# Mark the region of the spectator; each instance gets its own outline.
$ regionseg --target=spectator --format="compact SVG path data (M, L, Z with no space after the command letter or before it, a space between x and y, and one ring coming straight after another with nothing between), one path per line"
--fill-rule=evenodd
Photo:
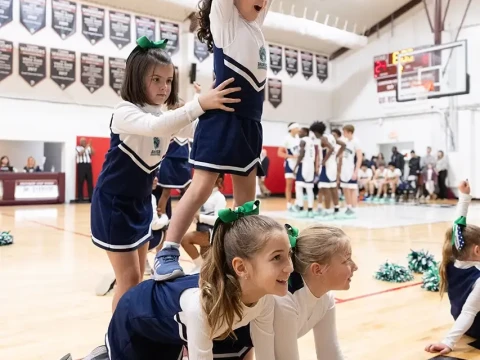
M15 168L14 167L10 165L10 162L8 156L2 156L0 159L0 172L16 172Z
M422 172L423 184L424 184L423 189L423 196L427 196L427 200L431 199L435 200L436 199L436 195L435 190L437 185L438 177L437 173L432 163L428 163L426 167Z
M439 199L447 199L448 197L446 182L446 180L448 173L448 165L447 160L444 155L444 152L440 149L437 154L437 159L436 168L438 175L438 183L439 191L438 195Z
M24 168L24 172L30 173L35 172L40 172L42 171L40 167L36 165L36 163L35 159L31 156L29 157L28 157L26 166Z
M420 174L421 170L420 161L421 161L420 157L417 156L414 150L410 151L411 157L409 161L409 176L413 176L418 177Z
M392 149L391 161L389 162L393 162L395 164L395 168L401 169L400 170L403 176L405 166L405 162L404 157L398 150L396 146L393 146Z
M427 147L427 152L425 156L421 159L421 166L422 170L423 170L427 169L427 165L430 164L435 168L436 164L436 160L434 156L431 153L432 149L429 145L429 147Z
M87 182L88 194L89 200L91 200L93 192L93 179L91 162L91 158L94 154L94 150L91 145L91 141L87 143L86 139L82 137L80 140L80 144L76 147L77 156L76 154L77 170L77 194L78 200L82 201L84 200L83 193L83 185L85 181Z

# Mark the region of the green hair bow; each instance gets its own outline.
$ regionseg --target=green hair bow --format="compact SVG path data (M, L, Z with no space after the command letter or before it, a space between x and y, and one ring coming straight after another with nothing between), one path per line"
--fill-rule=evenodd
M288 224L285 224L285 228L286 228L290 243L292 249L294 249L296 246L298 236L299 232L298 228L292 226Z
M464 247L465 243L464 244L463 230L467 225L465 216L460 216L454 223L453 225L451 242L452 246L455 246L459 252Z
M214 234L220 223L232 223L240 218L247 216L254 215L259 215L259 207L260 203L259 199L254 201L248 202L243 205L238 207L234 209L223 209L218 211L218 217L214 225L213 232ZM213 241L213 235L212 233L211 242Z
M159 41L155 41L155 42L149 39L145 36L143 36L136 40L137 45L141 48L144 49L156 48L165 49L167 45L168 39L164 39Z

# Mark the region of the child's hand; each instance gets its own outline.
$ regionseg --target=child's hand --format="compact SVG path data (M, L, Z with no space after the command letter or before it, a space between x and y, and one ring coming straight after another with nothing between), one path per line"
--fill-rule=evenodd
M467 180L460 182L460 183L458 187L459 191L464 194L470 194L470 186L468 180Z
M437 343L435 344L431 344L425 347L425 351L427 352L434 353L440 353L440 355L444 355L449 353L453 350L446 345L442 343Z
M195 82L194 83L194 88L196 93L199 94L201 93L201 85L199 83Z
M206 93L199 96L198 100L201 106L204 111L215 109L219 109L230 112L234 112L233 108L225 106L224 104L234 103L238 103L242 100L233 98L227 98L226 96L233 93L241 90L241 88L237 87L225 89L226 87L234 81L234 78L230 78L215 88L211 90Z

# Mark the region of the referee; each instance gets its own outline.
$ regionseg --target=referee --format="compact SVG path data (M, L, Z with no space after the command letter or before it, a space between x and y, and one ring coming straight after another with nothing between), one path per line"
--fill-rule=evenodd
M80 144L76 148L77 175L77 199L80 201L84 201L83 192L83 185L86 180L87 184L88 192L88 197L89 201L91 201L93 190L93 178L92 173L91 158L94 154L94 150L91 145L91 141L87 144L86 139L82 137L80 140Z

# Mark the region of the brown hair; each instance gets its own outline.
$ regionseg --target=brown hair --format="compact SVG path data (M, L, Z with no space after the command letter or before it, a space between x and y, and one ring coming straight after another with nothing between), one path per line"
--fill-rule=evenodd
M232 260L236 257L251 259L265 247L270 235L274 232L285 232L284 227L274 220L268 217L260 215L252 215L240 218L232 223L220 223L215 230L211 247L207 254L205 261L201 269L199 283L203 308L206 314L210 328L210 335L212 339L217 330L226 325L227 329L218 339L222 340L233 333L233 325L236 318L242 318L241 288L236 274L232 266Z
M349 238L341 229L330 226L317 224L306 228L300 232L297 241L292 257L294 269L299 274L305 274L311 264L315 263L322 264L328 264L333 255L341 251L347 252L349 248Z
M439 268L440 282L440 295L443 296L448 290L447 268L449 264L454 262L456 260L468 260L469 254L472 247L476 245L480 245L480 227L473 225L467 225L462 232L464 243L462 250L458 250L455 245L452 245L452 236L453 228L451 227L447 229L443 246L442 255L442 260Z
M157 48L143 49L137 46L128 57L125 70L121 91L121 98L124 100L140 106L150 104L147 95L147 91L144 80L148 71L154 66L159 65L173 65L171 58L165 50ZM174 106L178 101L178 73L174 67L174 74L171 88L171 92L165 103L168 106Z
M199 2L199 10L198 15L199 29L197 35L199 40L207 45L209 52L213 52L213 48L214 44L213 36L210 29L210 15L212 4L212 0L203 0ZM232 1L234 0L227 0Z
M354 126L349 124L350 125L345 125L343 128L343 130L351 133L354 133L355 129L355 127Z

